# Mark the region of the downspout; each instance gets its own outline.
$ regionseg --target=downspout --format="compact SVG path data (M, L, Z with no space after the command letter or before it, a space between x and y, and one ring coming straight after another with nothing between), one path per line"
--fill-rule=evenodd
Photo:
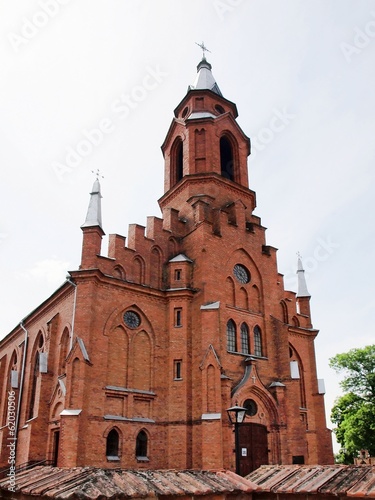
M17 449L18 440L18 436L20 416L21 407L23 391L25 372L26 360L27 356L28 338L28 332L21 321L20 326L25 333L24 344L24 353L22 363L20 386L16 416L15 429L15 433L16 439L15 448Z
M76 303L77 288L77 284L72 281L71 281L69 277L67 277L67 282L69 282L74 288L74 296L73 305L72 324L72 329L70 339L70 349L68 350L71 350L73 346L74 328L75 317Z

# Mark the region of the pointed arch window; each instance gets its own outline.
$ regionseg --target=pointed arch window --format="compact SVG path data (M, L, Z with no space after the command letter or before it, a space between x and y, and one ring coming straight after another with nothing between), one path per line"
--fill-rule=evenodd
M69 343L70 339L69 330L65 328L61 337L60 345L59 364L59 374L61 374L65 372L66 360L69 350Z
M254 355L257 356L262 356L262 339L261 330L259 326L257 324L254 328Z
M226 136L222 136L220 140L220 153L221 175L230 180L234 181L234 164L233 151L232 144Z
M288 309L286 304L284 300L283 299L280 303L281 307L282 318L284 323L288 324L289 320L288 315Z
M108 433L106 443L106 454L107 458L112 458L112 459L120 457L119 456L119 435L116 429L113 429Z
M299 381L300 397L300 408L306 408L306 397L304 377L304 373L302 361L299 355L295 349L289 344L290 367L290 371L291 379L297 380Z
M161 253L160 249L158 247L154 247L151 251L150 266L150 285L156 288L160 288L161 284L162 273L161 264L162 260Z
M34 362L33 370L32 373L31 390L29 404L28 419L32 419L35 415L36 411L36 397L37 387L39 375L39 352L37 351L35 355Z
M227 322L227 350L230 352L236 352L237 350L236 335L236 328L235 324L232 319Z
M33 364L32 364L30 384L29 400L27 412L27 418L31 419L37 416L37 404L39 397L38 393L40 390L40 373L46 373L47 369L46 364L46 356L44 352L44 339L43 335L40 331L34 345Z
M249 331L248 327L246 323L242 323L240 332L241 342L241 352L244 354L249 354Z
M136 440L136 455L137 459L143 459L147 458L148 450L148 438L146 432L142 429L138 434Z
M178 137L174 143L172 160L174 183L178 182L182 179L183 175L183 143L180 137Z
M18 360L16 351L14 350L11 360L10 364L11 368L10 377L10 386L13 390L18 388L18 375L17 362Z

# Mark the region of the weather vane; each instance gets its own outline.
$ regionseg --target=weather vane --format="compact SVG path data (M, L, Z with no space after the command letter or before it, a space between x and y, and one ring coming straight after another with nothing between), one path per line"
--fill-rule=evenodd
M100 170L98 169L97 168L96 172L93 170L90 171L95 175L96 175L96 180L99 180L99 177L104 178L104 176L100 174Z
M203 40L201 44L200 44L196 42L195 43L202 49L203 53L203 57L205 60L205 52L210 52L211 54L211 51L205 46Z
M295 253L297 254L295 255L297 255L299 259L302 259L302 257L299 251Z

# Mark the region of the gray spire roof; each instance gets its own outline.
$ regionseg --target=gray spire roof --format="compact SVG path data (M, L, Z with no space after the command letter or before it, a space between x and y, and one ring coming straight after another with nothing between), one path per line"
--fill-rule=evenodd
M211 71L212 67L210 63L204 57L200 62L197 67L197 75L195 80L193 84L188 88L191 90L198 90L207 89L212 91L221 96L223 96L219 88Z
M302 261L300 257L298 257L298 265L297 269L298 283L298 288L297 297L311 297L310 293L308 291L303 266Z
M101 198L102 198L100 190L100 184L98 179L96 179L93 185L92 191L90 194L90 200L85 222L82 224L81 228L99 226L102 230L101 206Z

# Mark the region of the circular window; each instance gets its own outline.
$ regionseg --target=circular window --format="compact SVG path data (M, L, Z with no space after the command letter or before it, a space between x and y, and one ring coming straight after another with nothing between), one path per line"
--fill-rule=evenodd
M250 399L246 400L243 406L246 408L246 415L252 417L250 416L254 416L257 414L258 408L256 403L253 399Z
M186 116L189 110L188 106L187 108L186 106L182 112L182 116L181 114L182 118L184 118Z
M124 323L130 328L136 328L140 325L141 321L140 317L136 312L132 311L126 311L124 314Z
M238 281L242 284L245 284L250 282L250 273L246 267L240 264L236 264L233 269L233 274Z
M226 113L225 112L225 111L223 107L219 105L215 105L215 110L220 114Z

